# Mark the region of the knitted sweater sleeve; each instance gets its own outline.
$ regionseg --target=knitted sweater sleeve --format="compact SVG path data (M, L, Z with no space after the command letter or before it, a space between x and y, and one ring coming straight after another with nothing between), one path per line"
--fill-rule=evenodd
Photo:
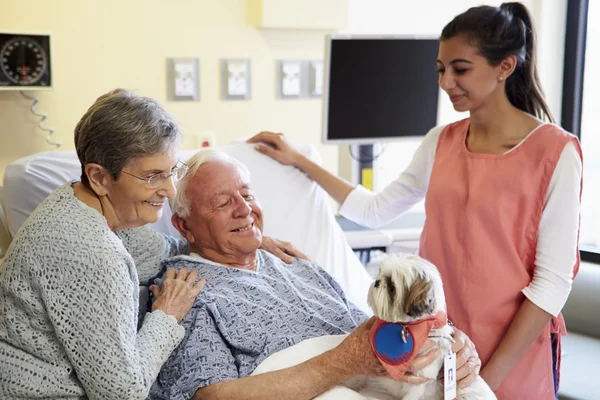
M160 272L161 268L161 262L170 257L189 253L188 244L185 239L168 236L157 232L149 226L147 225L137 228L129 229L118 232L118 235L122 240L125 247L134 260L141 285L147 285L149 280Z
M66 254L63 260L63 267L50 270L45 276L43 299L58 340L75 370L71 371L82 384L89 399L144 399L164 362L183 337L184 331L174 318L158 311L146 315L142 328L137 333L137 276L133 262L124 251L115 253L113 246L106 246L101 243L89 250L89 258L83 262Z

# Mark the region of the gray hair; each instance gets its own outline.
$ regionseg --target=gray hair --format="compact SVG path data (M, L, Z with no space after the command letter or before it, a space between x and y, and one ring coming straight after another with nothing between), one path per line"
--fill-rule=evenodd
M145 97L138 96L131 92L121 89L116 89L99 97L83 116L75 128L74 137L76 151L82 167L81 181L84 185L89 186L89 181L84 168L88 163L96 163L106 168L113 178L117 180L123 168L134 158L142 156L160 154L175 148L179 142L180 136L180 127L176 120L155 100Z
M251 175L249 170L245 164L223 152L211 149L204 149L195 154L184 163L190 168L185 176L177 184L177 192L174 198L169 200L172 212L182 218L188 217L191 210L191 202L186 190L188 185L195 175L200 167L204 164L221 161L228 162L234 165L250 180Z

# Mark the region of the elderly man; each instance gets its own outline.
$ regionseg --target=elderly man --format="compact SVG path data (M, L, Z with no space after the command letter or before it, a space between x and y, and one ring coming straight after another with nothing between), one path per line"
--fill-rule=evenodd
M368 317L347 300L341 288L331 276L312 262L296 258L290 266L260 249L263 225L262 210L250 186L250 173L244 165L222 153L206 149L188 160L189 172L178 186L178 192L172 203L173 223L190 245L191 255L171 258L164 263L165 268L184 268L198 272L207 282L191 311L181 321L187 332L182 342L164 366L151 391L151 398L186 399L311 399L354 375L383 375L383 370L373 353L368 342L368 330L372 321L359 325ZM293 367L250 377L259 364L271 355L308 339L329 335L352 333L340 345ZM430 363L435 355L420 358L421 367Z

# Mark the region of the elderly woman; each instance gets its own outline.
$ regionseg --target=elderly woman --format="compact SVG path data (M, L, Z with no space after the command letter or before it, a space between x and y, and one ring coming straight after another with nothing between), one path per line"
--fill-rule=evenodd
M207 150L197 154L188 161L190 172L178 185L178 193L172 201L173 223L190 245L190 255L172 257L163 264L171 269L185 267L206 277L208 283L182 322L186 331L185 338L166 363L151 391L151 399L311 399L354 375L382 375L382 368L371 348L367 338L370 321L360 325L368 317L347 300L341 288L329 274L311 261L297 259L290 265L284 265L280 260L261 250L263 223L262 210L250 184L250 173L244 165L223 153ZM351 333L339 346L293 367L250 377L260 363L272 355L308 339ZM437 354L431 353L414 361L413 368L418 369L429 364ZM459 367L472 353L470 348L463 350ZM406 375L407 382L421 382L422 378ZM460 339L456 350L461 350L466 343Z
M82 118L75 129L75 146L82 168L81 181L68 183L55 190L32 214L17 234L0 269L0 399L43 398L80 399L145 399L162 365L183 338L184 330L178 323L189 310L204 284L194 272L170 270L161 288L152 287L155 299L152 310L144 316L138 332L138 304L139 286L157 273L162 259L187 251L187 242L159 235L146 225L160 219L165 202L177 193L173 183L185 175L187 167L177 160L176 149L180 136L180 128L174 119L155 101L123 90L116 90L99 97Z

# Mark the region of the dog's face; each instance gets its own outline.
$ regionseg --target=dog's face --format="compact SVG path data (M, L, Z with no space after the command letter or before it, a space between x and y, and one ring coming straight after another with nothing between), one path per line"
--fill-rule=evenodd
M435 266L422 258L412 254L393 254L385 257L380 267L379 275L370 287L368 298L368 302L375 315L384 321L393 322L407 322L416 321L437 313L446 310L445 299L441 277Z

